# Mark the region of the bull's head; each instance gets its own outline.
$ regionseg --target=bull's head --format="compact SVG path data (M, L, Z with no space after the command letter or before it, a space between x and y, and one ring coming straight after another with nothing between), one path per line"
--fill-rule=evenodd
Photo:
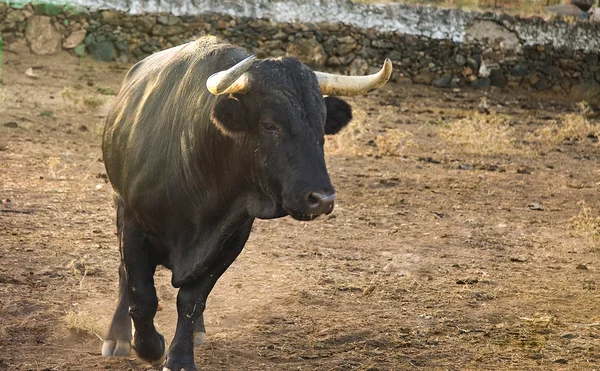
M288 214L298 220L310 220L322 214L329 214L334 208L334 193L325 164L323 148L325 134L334 134L346 125L352 118L350 105L332 96L357 96L379 88L387 82L392 72L392 63L387 59L382 69L376 74L365 76L343 76L313 71L295 59L289 58L258 60L252 55L228 69L214 74L206 81L207 88L212 94L221 96L212 109L211 120L225 135L240 139L244 143L249 143L254 153L253 164L261 192L269 198L277 211L257 211L254 216L266 218Z

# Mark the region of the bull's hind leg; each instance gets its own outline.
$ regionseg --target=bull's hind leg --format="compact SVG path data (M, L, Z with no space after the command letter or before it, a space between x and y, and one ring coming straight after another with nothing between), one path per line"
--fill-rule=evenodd
M164 371L197 371L194 360L194 338L197 338L204 328L203 317L207 297L219 278L233 262L242 250L248 238L252 224L251 222L227 240L218 256L207 270L195 281L180 287L177 298L177 305L178 317L176 331L173 341L170 346Z
M114 199L117 213L116 218L116 224L119 240L119 247L121 254L121 263L119 267L119 299L117 307L113 316L107 337L103 340L102 353L103 356L126 356L130 354L132 333L131 332L131 319L129 315L129 302L127 281L124 263L122 255L123 239L123 220L124 204L122 199L118 195Z
M107 337L104 340L102 348L102 356L111 357L126 356L130 354L131 342L132 335L131 328L131 319L129 315L129 302L127 290L127 282L123 261L119 268L119 301L112 320Z
M153 279L157 263L151 252L155 251L151 242L146 235L139 227L134 218L128 217L126 209L124 215L123 240L123 258L127 282L127 287L129 303L129 313L135 328L135 333L133 341L133 348L140 358L157 366L163 363L165 355L165 344L163 336L157 332L153 322L158 306L158 300Z

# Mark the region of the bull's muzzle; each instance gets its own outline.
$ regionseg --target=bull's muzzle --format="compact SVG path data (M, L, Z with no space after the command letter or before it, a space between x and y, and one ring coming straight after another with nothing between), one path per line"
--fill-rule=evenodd
M314 215L329 214L333 211L334 205L335 195L333 192L329 193L311 192L306 196L306 200L308 205L308 214Z

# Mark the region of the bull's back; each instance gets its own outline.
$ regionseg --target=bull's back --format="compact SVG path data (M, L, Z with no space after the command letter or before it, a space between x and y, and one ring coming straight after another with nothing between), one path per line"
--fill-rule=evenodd
M103 139L103 154L108 176L115 190L129 204L158 197L169 182L174 182L184 176L186 161L191 161L190 154L194 152L198 137L204 135L208 126L209 108L215 98L206 89L206 80L213 73L234 64L243 57L240 51L214 38L209 37L153 54L135 65L127 74L120 92L107 118Z

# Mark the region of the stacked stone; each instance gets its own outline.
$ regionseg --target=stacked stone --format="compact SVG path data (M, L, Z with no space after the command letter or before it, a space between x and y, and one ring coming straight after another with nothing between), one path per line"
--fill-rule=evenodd
M573 26L561 21L545 22L538 19L527 20L504 15L482 14L478 20L484 29L497 27L499 35L477 36L477 24L472 25L474 35L461 43L427 37L365 29L343 24L313 23L277 23L262 19L254 19L212 14L179 17L169 14L131 15L113 10L93 11L83 8L64 7L53 5L28 5L18 10L0 2L1 30L5 45L19 38L26 39L33 52L39 54L53 54L64 48L82 55L84 51L97 60L128 62L139 60L159 50L184 43L205 35L215 35L248 49L261 57L296 56L311 67L347 74L360 75L378 70L385 58L391 58L395 67L393 80L405 79L419 84L432 84L440 88L463 87L484 88L491 85L529 90L550 90L562 94L585 91L600 92L600 68L597 51L586 52L554 47L557 43L550 40L542 45L523 45L518 36L520 32L539 32L545 35L551 27L565 28ZM600 37L600 26L581 23L581 35Z

